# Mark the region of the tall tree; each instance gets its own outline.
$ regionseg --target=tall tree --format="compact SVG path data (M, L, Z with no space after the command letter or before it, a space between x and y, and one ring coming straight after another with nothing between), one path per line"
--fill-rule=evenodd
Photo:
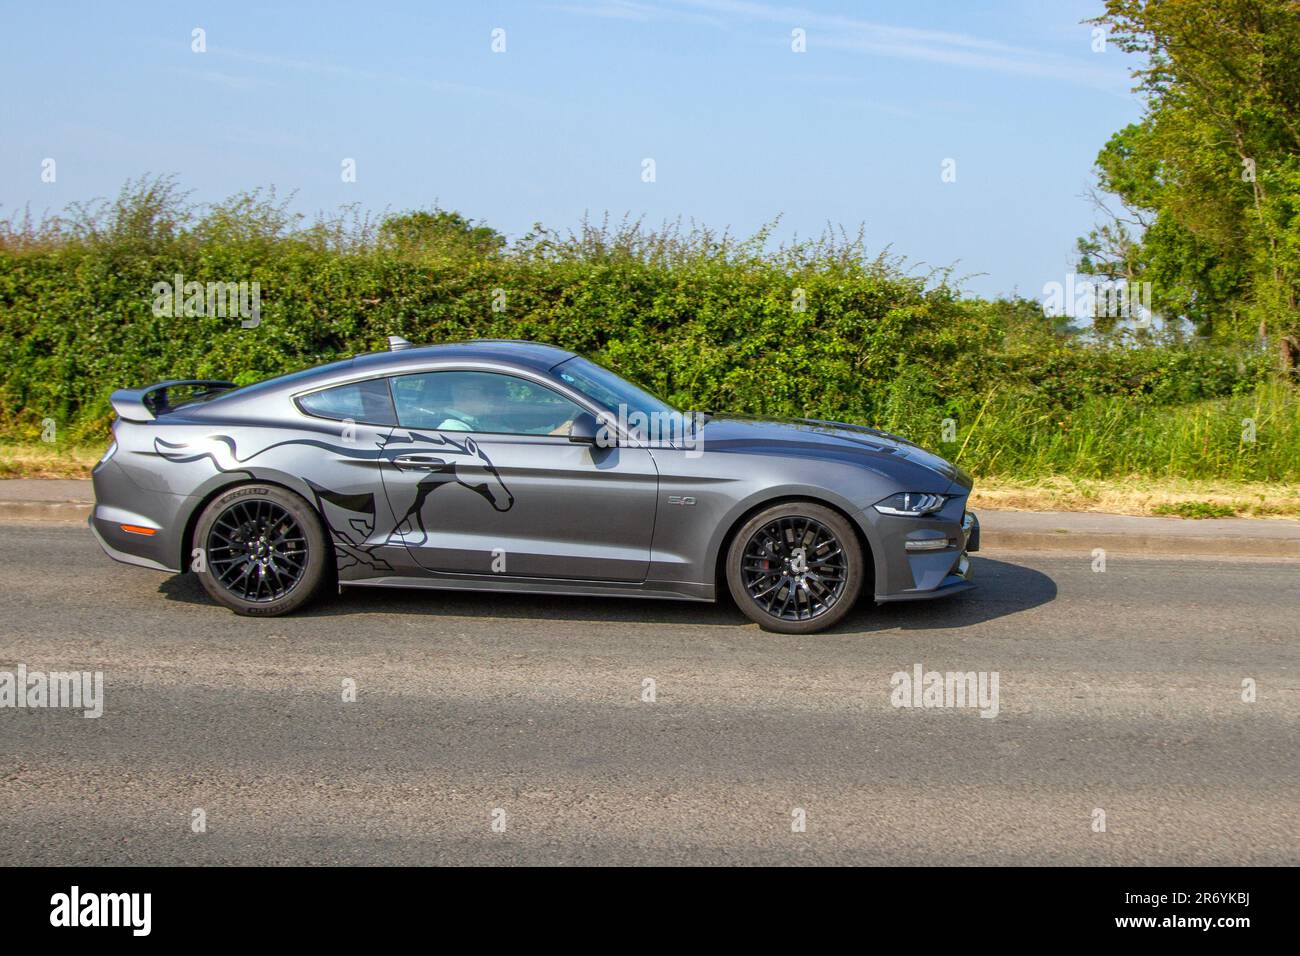
M1141 220L1141 232L1128 231L1123 263L1152 282L1157 310L1191 320L1202 334L1222 336L1262 335L1276 341L1285 368L1296 370L1300 337L1300 0L1106 0L1105 12L1092 22L1106 26L1120 49L1143 58L1133 75L1147 100L1144 118L1112 137L1097 159L1098 184ZM1103 252L1124 237L1113 217L1080 243L1081 269L1096 270L1108 261Z

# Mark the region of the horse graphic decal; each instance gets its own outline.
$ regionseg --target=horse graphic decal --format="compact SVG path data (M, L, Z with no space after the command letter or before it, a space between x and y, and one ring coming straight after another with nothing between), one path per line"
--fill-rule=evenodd
M441 487L455 482L470 489L490 503L495 510L501 512L509 511L514 506L514 497L488 456L472 438L466 437L462 442L444 435L431 436L410 431L409 437L392 437L389 444L408 441L432 444L449 459L432 459L431 463L421 464L420 469L426 472L416 485L414 498L396 523L395 535L409 545L421 546L428 542L429 535L424 519L424 508L430 496ZM403 467L399 457L394 464L400 471Z
M173 443L155 437L154 450L163 459L177 464L208 460L222 473L244 473L253 477L246 464L274 449L295 446L315 447L348 459L390 464L400 472L412 468L391 452L395 446L411 445L413 450L434 452L417 465L423 474L414 487L414 497L387 534L376 534L377 511L374 493L345 493L326 488L303 475L334 542L339 572L362 565L380 572L390 572L394 569L373 551L382 544L422 546L430 539L423 512L430 496L442 486L457 483L475 492L499 512L510 511L515 499L487 454L470 436L460 440L444 436L410 432L378 438L373 448L329 442L318 439L291 439L273 443L241 458L235 440L227 435L209 435L191 442ZM389 491L404 487L398 482Z
M227 473L246 471L243 466L253 459L275 449L290 446L305 446L319 448L347 458L366 460L377 460L382 457L383 442L377 443L375 450L348 445L340 445L315 439L293 439L272 443L241 459L238 455L235 440L228 435L210 435L192 442L174 443L158 438L154 440L155 452L164 459L176 463L189 463L208 458L220 472Z
M328 489L308 479L304 479L315 496L319 513L323 516L333 542L336 558L336 568L340 572L359 566L368 567L377 573L395 571L391 564L373 553L379 544L368 544L375 529L376 506L373 493L343 494Z

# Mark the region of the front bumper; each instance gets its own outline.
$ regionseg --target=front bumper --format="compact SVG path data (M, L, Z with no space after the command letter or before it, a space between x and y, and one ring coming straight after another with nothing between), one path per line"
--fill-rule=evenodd
M879 603L933 599L959 593L975 586L969 554L979 549L980 533L978 517L965 510L965 498L953 500L942 512L922 519L882 516L870 522L869 536L876 561L875 601Z

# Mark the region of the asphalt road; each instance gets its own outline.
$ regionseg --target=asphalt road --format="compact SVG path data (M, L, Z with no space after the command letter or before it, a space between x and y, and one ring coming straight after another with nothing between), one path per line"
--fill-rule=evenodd
M293 619L241 620L210 602L192 579L112 564L80 526L0 524L0 669L104 671L105 714L94 720L68 710L0 709L0 864L703 863L1295 864L1300 861L1300 648L1300 562L1110 557L1105 573L1093 572L1091 555L995 553L975 560L981 589L945 602L860 609L836 632L808 638L762 634L729 606L354 590ZM920 663L927 670L998 672L999 714L989 720L972 708L908 709L891 706L891 675ZM1257 700L1242 702L1242 679L1257 681ZM343 702L343 681L356 681L356 702ZM644 679L655 681L655 702L642 701ZM192 832L195 809L205 812L206 832ZM794 833L795 809L804 811L806 830Z

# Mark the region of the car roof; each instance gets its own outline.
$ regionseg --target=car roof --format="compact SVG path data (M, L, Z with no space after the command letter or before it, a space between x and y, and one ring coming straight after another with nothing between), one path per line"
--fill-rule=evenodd
M575 353L546 344L522 340L481 339L424 346L411 346L400 350L369 353L355 357L352 367L359 371L380 371L388 367L408 366L413 362L450 359L455 360L498 362L512 364L542 372L548 371L558 364L574 357Z
M575 353L545 344L519 340L496 340L484 339L425 346L412 346L393 351L370 353L282 375L220 394L201 404L186 405L174 413L177 419L190 418L202 419L259 412L265 407L261 403L270 396L285 396L362 377L418 371L421 364L440 362L479 362L523 369L545 374L557 365L575 357Z

